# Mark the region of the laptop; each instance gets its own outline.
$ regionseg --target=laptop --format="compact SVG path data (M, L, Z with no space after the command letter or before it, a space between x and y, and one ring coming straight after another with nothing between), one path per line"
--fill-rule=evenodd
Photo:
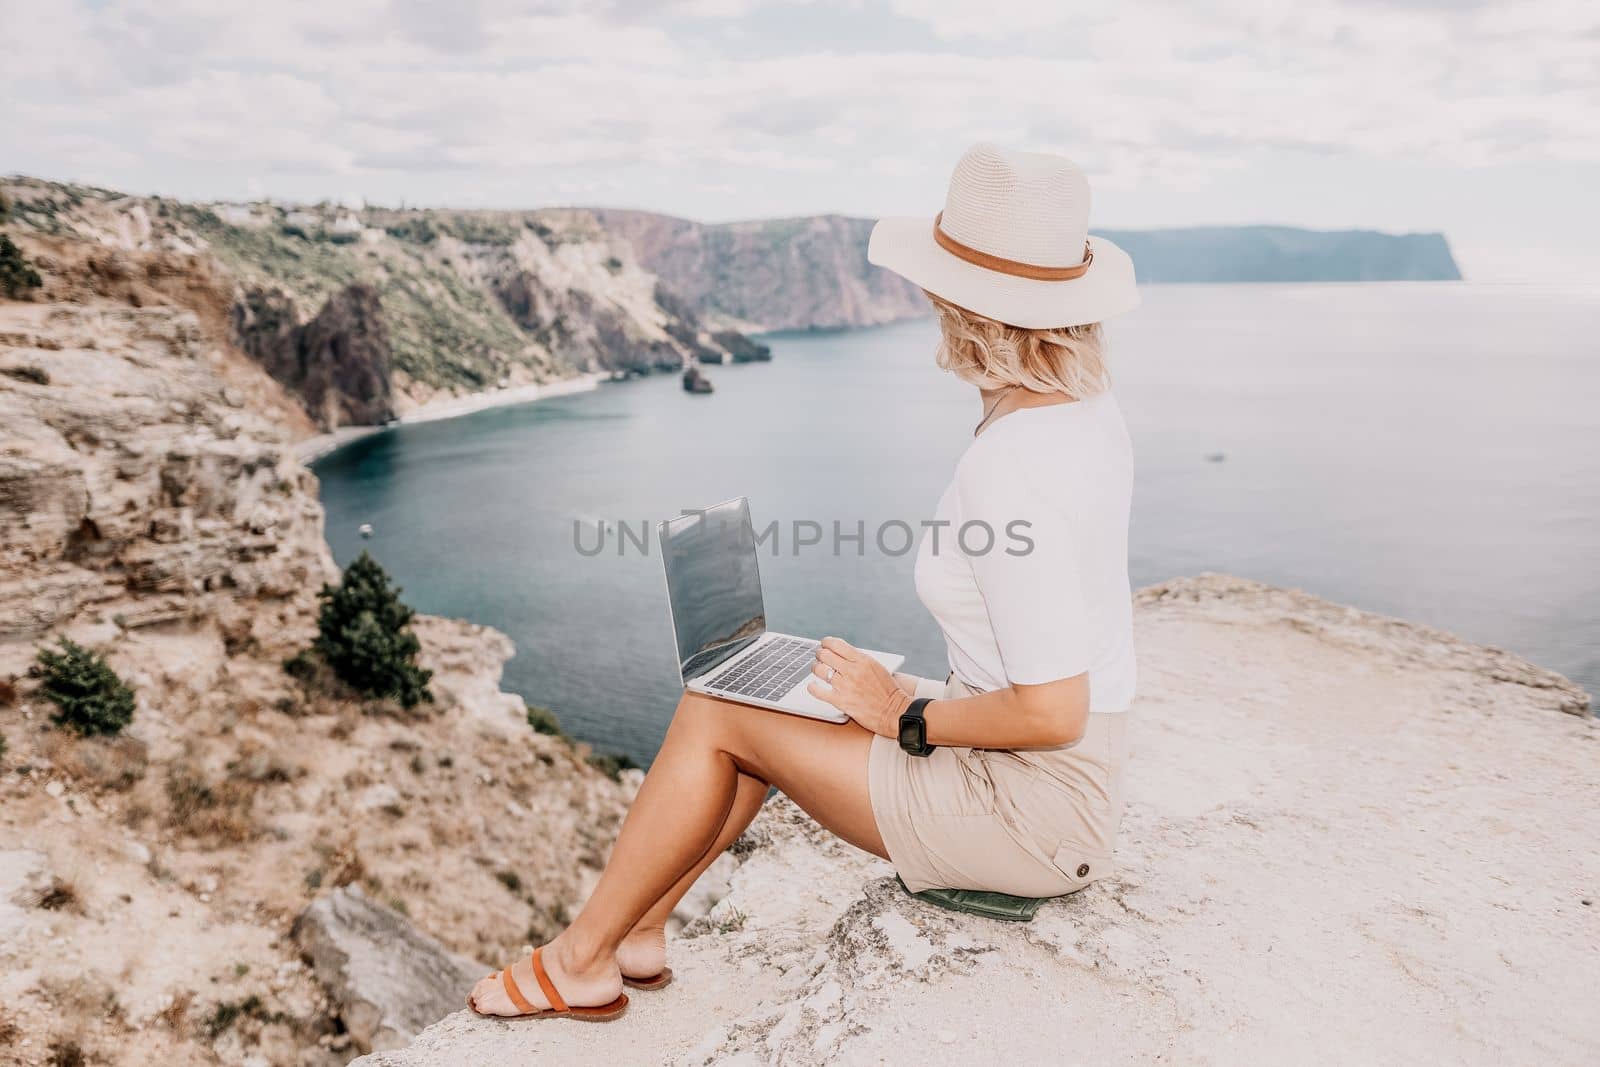
M657 524L681 676L685 689L745 704L836 723L848 722L848 716L807 691L819 641L768 631L759 575L758 553L748 500L743 497ZM904 656L866 651L892 672L904 662Z

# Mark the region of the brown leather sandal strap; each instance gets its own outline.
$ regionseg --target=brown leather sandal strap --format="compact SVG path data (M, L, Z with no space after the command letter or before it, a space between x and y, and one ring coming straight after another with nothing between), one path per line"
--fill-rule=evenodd
M511 967L507 966L500 973L502 984L507 995L517 1009L524 1014L532 1014L539 1010L524 997L511 974Z
M532 953L531 962L534 975L553 1010L557 1012L564 1012L568 1010L568 1006L558 992L549 977L540 957L542 948L535 948Z

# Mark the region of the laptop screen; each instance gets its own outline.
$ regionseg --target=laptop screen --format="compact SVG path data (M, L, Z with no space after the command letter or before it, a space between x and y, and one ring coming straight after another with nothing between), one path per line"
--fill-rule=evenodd
M682 677L686 682L724 661L766 630L753 526L747 499L740 498L691 515L681 516L660 524L660 539Z

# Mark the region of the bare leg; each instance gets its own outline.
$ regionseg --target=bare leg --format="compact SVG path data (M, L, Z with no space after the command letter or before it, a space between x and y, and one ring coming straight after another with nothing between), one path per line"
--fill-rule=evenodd
M822 824L848 842L881 857L886 855L871 809L867 769L872 734L854 723L837 725L784 715L753 712L745 706L685 693L661 749L627 817L608 864L593 894L571 926L546 947L543 958L557 989L570 1004L603 1004L614 998L622 985L615 953L626 935L701 863L734 819L741 775L774 784ZM498 982L485 979L472 992L478 1010L502 1015L517 1013ZM530 1002L545 1006L526 959L513 966L512 976Z
M617 960L623 975L632 978L648 978L659 974L665 966L666 948L665 926L677 905L697 880L747 828L759 812L770 787L766 782L742 773L739 777L733 805L715 841L697 864L676 883L645 913L624 938L617 950Z

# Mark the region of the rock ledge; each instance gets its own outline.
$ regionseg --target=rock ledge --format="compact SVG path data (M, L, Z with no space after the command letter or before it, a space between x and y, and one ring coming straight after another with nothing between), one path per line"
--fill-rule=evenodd
M1600 847L1600 723L1581 712L1588 697L1560 676L1435 631L1239 579L1205 575L1143 590L1136 611L1144 679L1134 721L1129 808L1113 877L1047 907L1022 927L954 915L907 898L883 864L834 841L785 800L772 801L751 831L730 895L671 944L676 983L661 993L636 993L626 1020L598 1028L561 1020L500 1024L458 1012L422 1033L407 1049L363 1058L364 1067L409 1067L486 1062L745 1064L1042 1062L1589 1063L1600 1044L1600 1019L1584 1000L1600 980Z

